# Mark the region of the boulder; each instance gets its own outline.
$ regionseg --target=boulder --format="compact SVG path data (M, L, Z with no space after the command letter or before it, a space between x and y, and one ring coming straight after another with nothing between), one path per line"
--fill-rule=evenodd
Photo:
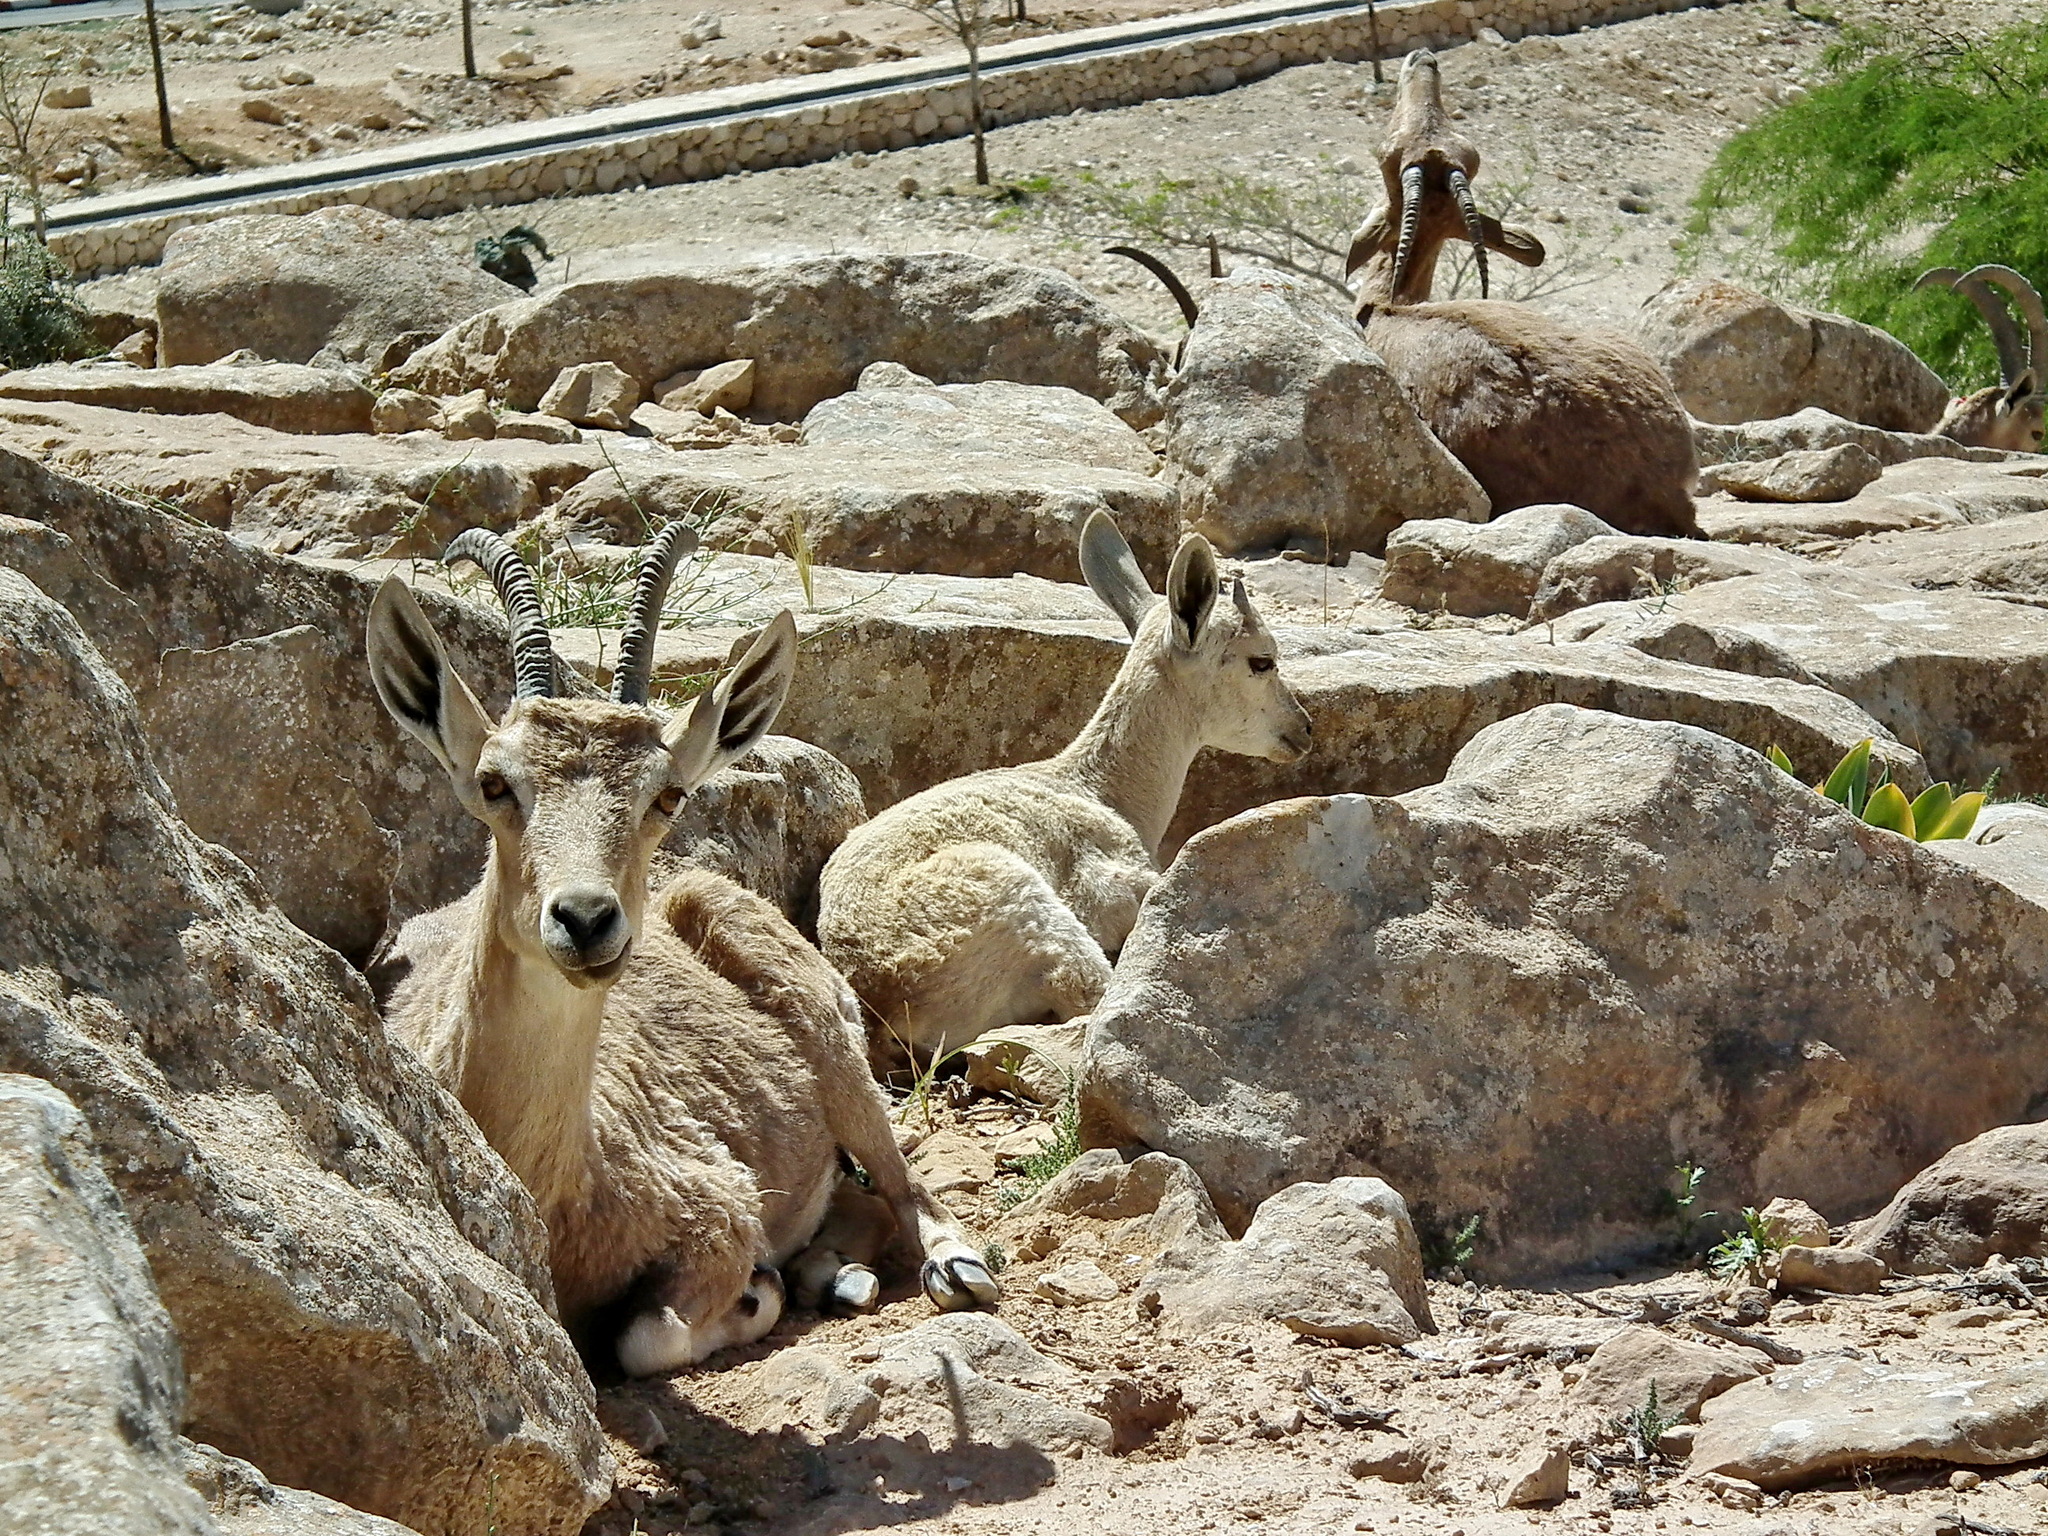
M1803 1289L1839 1294L1867 1294L1877 1291L1889 1272L1883 1261L1854 1246L1808 1246L1793 1243L1779 1253L1776 1280L1780 1289Z
M1157 459L1142 437L1100 403L1072 389L997 381L970 384L869 384L870 368L855 391L819 402L803 419L803 441L807 446L886 455L976 455L1050 461L1148 476L1158 469Z
M1700 502L1700 527L1709 538L1722 541L1775 544L1790 549L1826 553L1832 541L1905 530L1987 523L2048 510L2048 480L2039 473L2037 464L2018 459L1999 465L1931 457L1900 463L1846 501L1803 504L1749 503L1720 498Z
M1227 1242L1227 1236L1199 1179L1185 1163L1160 1153L1144 1153L1128 1160L1111 1148L1096 1148L1085 1152L1005 1217L1006 1230L1024 1233L1019 1252L1043 1254L1058 1246L1057 1233L1071 1227L1074 1216L1114 1224L1121 1242L1157 1253L1187 1243L1195 1251Z
M1949 1151L1906 1183L1880 1212L1852 1230L1851 1241L1901 1273L1924 1274L1974 1268L1997 1255L2048 1257L2048 1123L1998 1126Z
M1557 640L1617 642L1698 666L1783 675L1788 667L1860 705L1900 740L1916 744L1932 777L1973 788L1998 771L2007 794L2048 790L2048 613L1959 592L1923 591L1849 571L1818 570L1808 575L1769 573L1696 587L1655 605L1611 604L1585 608L1556 623ZM1817 780L1832 765L1781 744L1802 772Z
M1771 459L1711 465L1701 471L1700 492L1707 495L1718 489L1746 501L1810 503L1846 501L1882 475L1884 465L1857 444L1847 443L1835 447L1815 450L1796 450Z
M1085 1020L1077 1019L1051 1025L1014 1025L985 1033L959 1051L969 1086L991 1093L1011 1093L1043 1104L1055 1104L1064 1099L1078 1070L1085 1034Z
M1784 416L1811 406L1892 431L1928 432L1940 418L1950 398L1945 383L1902 342L1875 327L1840 316L1792 307L1718 279L1670 286L1649 302L1639 328L1644 345L1665 369L1690 414L1710 423L1740 423Z
M165 244L156 303L161 364L208 363L244 347L280 361L305 363L324 350L355 363L377 365L385 347L408 331L442 331L461 320L522 297L519 290L481 271L460 249L436 237L428 226L390 217L364 207L342 204L299 215L265 214L232 215L177 229Z
M439 396L482 387L517 410L531 410L562 368L597 359L614 360L644 391L681 373L744 356L757 360L752 411L780 421L798 421L820 400L849 391L868 364L892 360L942 384L998 379L1071 388L1102 402L1136 428L1158 421L1166 359L1155 345L1064 274L957 252L914 254L834 255L731 268L690 268L580 281L475 317L406 360L394 381Z
M1039 1274L1032 1280L1032 1291L1035 1296L1059 1306L1084 1306L1115 1300L1120 1293L1117 1283L1091 1259L1076 1260Z
M1346 795L1267 805L1193 838L1151 893L1091 1024L1080 1088L1085 1143L1155 1148L1187 1161L1233 1224L1288 1184L1373 1170L1440 1222L1482 1212L1484 1272L1531 1275L1656 1249L1669 1239L1663 1198L1672 1162L1711 1146L1716 1187L1777 1190L1824 1208L1873 1207L1938 1149L2018 1114L2048 1069L2048 910L1827 802L1747 749L1698 729L1549 704L1484 729L1459 752L1443 782L1390 800Z
M1760 1214L1763 1226L1781 1247L1797 1244L1815 1248L1828 1246L1832 1240L1830 1226L1826 1219L1803 1201L1777 1197L1768 1202Z
M475 390L463 395L440 403L441 433L449 442L489 440L495 438L497 431L496 417L483 391Z
M185 1352L187 1434L262 1466L265 1473L425 1531L573 1533L610 1488L610 1467L587 1376L552 1312L544 1230L530 1199L447 1093L386 1037L360 977L270 906L242 861L188 831L151 763L134 698L67 612L16 572L0 569L0 673L9 679L12 736L0 763L0 837L10 858L0 898L0 1070L43 1076L76 1103L124 1203Z
M1925 1364L1903 1368L1831 1355L1786 1368L1726 1392L1706 1406L1687 1471L1690 1477L1729 1476L1771 1491L1799 1487L1839 1476L1880 1471L1888 1465L1943 1462L1992 1467L2048 1456L2048 1364L2032 1363L2002 1369L1959 1371Z
M1348 1176L1323 1183L1296 1183L1263 1200L1237 1243L1200 1230L1168 1250L1140 1284L1139 1308L1189 1337L1256 1322L1277 1323L1300 1335L1346 1345L1412 1343L1434 1328L1424 1284L1419 1243L1403 1197L1380 1179Z
M1629 535L1605 535L1584 541L1555 556L1543 570L1527 609L1531 625L1545 623L1592 604L1657 599L1707 583L1774 570L1801 571L1807 569L1796 557L1767 547L1720 544L1699 540Z
M1442 611L1469 616L1504 614L1524 617L1551 561L1576 546L1601 537L1622 537L1603 520L1569 504L1519 508L1485 523L1473 524L1443 518L1411 521L1395 529L1385 544L1385 575L1381 594L1385 599L1425 611ZM1695 541L1654 540L1672 544Z
M1530 1452L1512 1466L1501 1502L1503 1508L1524 1508L1553 1505L1565 1499L1569 1493L1570 1456L1566 1446L1550 1446Z
M390 389L377 396L372 413L372 431L384 435L394 435L408 432L436 430L441 424L440 404L429 397L410 390Z
M1930 432L1894 432L1856 422L1814 406L1772 419L1723 426L1695 419L1694 432L1699 462L1714 465L1772 459L1794 451L1819 451L1850 443L1862 448L1887 468L1917 458L1936 457L1978 462L2005 462L2012 456L2002 450L1967 447L1948 437Z
M182 1447L185 1477L204 1501L209 1517L221 1536L413 1536L411 1528L307 1491L273 1484L253 1465L239 1458L227 1456L212 1447L184 1441ZM105 1529L96 1523L84 1528L97 1532Z
M1250 267L1212 285L1167 395L1167 459L1189 523L1226 553L1298 543L1319 550L1380 552L1391 532L1410 518L1480 521L1490 506L1477 481L1430 433L1383 361L1367 347L1360 329L1332 297L1303 281L1269 269Z
M1705 1401L1762 1373L1763 1367L1755 1355L1671 1337L1650 1326L1634 1325L1620 1332L1594 1349L1572 1394L1574 1402L1610 1417L1626 1414L1645 1405L1653 1382L1660 1412L1695 1422Z
M708 417L720 408L736 413L748 411L752 402L756 369L753 359L743 358L715 364L707 368L686 371L656 385L649 393L663 408L674 411L694 411Z
M562 368L542 396L536 408L539 414L556 417L576 425L625 430L635 407L640 403L640 389L637 383L613 362L588 362ZM484 391L476 391L480 402Z
M1110 512L1147 569L1163 572L1179 532L1178 505L1172 487L1148 475L1039 457L933 446L895 451L839 443L800 446L736 446L713 453L646 453L617 456L617 471L591 476L562 497L554 513L559 522L623 541L638 541L647 519L691 518L709 546L762 556L797 547L795 527L814 560L843 568L998 577L1020 572L1063 579L1075 575L1078 531L1096 509Z
M0 399L74 404L164 415L223 415L278 432L294 434L358 433L371 431L375 398L365 387L342 372L287 363L139 368L58 363L0 374Z

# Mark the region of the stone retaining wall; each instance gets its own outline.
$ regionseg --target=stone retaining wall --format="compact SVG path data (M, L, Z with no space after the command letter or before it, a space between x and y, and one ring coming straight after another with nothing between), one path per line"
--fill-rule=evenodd
M155 261L172 230L229 213L296 212L349 201L405 217L430 217L469 208L688 181L958 137L968 132L965 84L905 82L905 74L931 74L932 60L841 70L828 79L859 93L826 103L789 104L789 80L704 94L689 100L712 110L692 122L634 128L632 119L678 108L674 98L588 115L589 136L567 144L532 144L533 124L453 136L441 142L462 162L416 169L387 163L419 154L423 145L237 174L203 208L123 210L120 204L162 198L162 188L54 208L50 248L82 278ZM1225 26L1196 38L1160 38L1158 20L1003 45L984 54L984 96L990 120L997 124L1222 90L1293 65L1371 57L1369 18L1364 7L1311 17L1275 18L1268 7L1249 5L1239 26L1224 11L1179 18L1188 25ZM1378 6L1379 50L1390 60L1417 46L1445 47L1490 26L1511 40L1717 3L1713 0L1409 0ZM1045 59L1047 43L1102 45L1084 57ZM318 170L323 184L299 188L264 185ZM815 92L827 77L811 77L802 83ZM1142 34L1117 47L1118 34Z

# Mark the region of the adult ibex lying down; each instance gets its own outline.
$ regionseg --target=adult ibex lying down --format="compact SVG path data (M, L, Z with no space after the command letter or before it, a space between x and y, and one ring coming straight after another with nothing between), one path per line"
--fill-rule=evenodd
M1432 432L1483 486L1497 515L1527 505L1562 502L1580 505L1626 533L1697 535L1692 494L1698 467L1690 420L1661 369L1640 346L1613 331L1564 325L1524 305L1487 299L1489 250L1531 267L1546 259L1541 242L1478 212L1471 185L1480 165L1477 149L1455 133L1442 101L1438 63L1420 50L1406 59L1381 158L1388 203L1354 237L1346 272L1362 272L1356 312L1370 346L1383 357ZM1481 281L1482 299L1429 302L1439 252L1453 238L1471 242Z
M1199 534L1183 539L1171 564L1163 602L1154 595L1112 519L1098 510L1084 526L1080 547L1082 574L1132 634L1129 655L1092 718L1065 751L1046 761L972 774L909 797L853 831L828 862L820 881L819 944L873 1011L877 1053L886 1056L890 1036L919 1055L966 1044L997 1026L1073 1018L1094 1008L1158 870L1157 856L1193 760L1204 746L1288 763L1310 746L1311 722L1278 673L1276 645L1238 580L1224 602L1214 552Z
M1954 268L1935 268L1919 276L1915 287L1944 286L1968 297L1983 316L1991 332L1999 360L2001 381L1952 402L1934 431L1965 445L2038 453L2043 447L2044 424L2043 369L2048 367L2048 319L2040 296L2024 276L2008 266L1982 265L1965 274ZM2004 302L1991 290L1990 283L2004 289L2019 306L2028 323L2023 337Z
M587 1350L610 1344L631 1374L667 1371L768 1332L782 1311L781 1265L789 1265L802 1302L823 1294L853 1308L873 1305L879 1286L867 1267L896 1226L924 1254L923 1285L943 1309L994 1301L997 1289L953 1218L916 1182L895 1143L848 987L770 904L718 875L688 870L648 898L649 860L688 793L766 734L785 698L795 657L794 623L785 611L687 715L666 720L646 704L657 619L687 531L670 524L644 557L609 700L557 697L555 663L529 570L501 538L473 529L450 544L447 560L472 559L490 575L510 614L517 692L501 721L488 718L405 585L391 578L377 594L367 628L372 679L387 710L441 762L462 805L492 833L484 877L465 898L406 924L396 950L412 967L388 1005L389 1024L455 1094L534 1197L546 1222L559 1308ZM842 1175L841 1151L868 1172L878 1203Z

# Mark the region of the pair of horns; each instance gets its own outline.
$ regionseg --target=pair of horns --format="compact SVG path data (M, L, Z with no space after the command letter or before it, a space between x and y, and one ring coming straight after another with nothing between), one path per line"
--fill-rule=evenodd
M1963 294L1976 305L1991 332L1998 355L2003 384L2010 386L2031 368L2048 367L2048 314L2044 314L2043 300L2026 278L2010 267L1986 263L1964 273L1953 267L1933 268L1916 279L1915 288L1944 287ZM1991 291L1992 283L2009 293L2027 319L2027 334L2023 338L2004 301Z
M472 562L488 576L507 610L515 671L514 698L553 697L558 688L551 642L530 567L503 537L482 528L471 528L451 540L441 560L444 565ZM647 701L660 616L679 559L698 548L697 536L681 523L671 521L644 549L636 576L634 594L621 635L611 697L620 704L639 705Z

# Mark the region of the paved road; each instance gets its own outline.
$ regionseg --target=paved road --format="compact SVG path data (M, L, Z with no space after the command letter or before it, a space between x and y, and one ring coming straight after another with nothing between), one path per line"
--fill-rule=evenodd
M83 3L40 4L30 0L0 0L0 30L32 26L60 24L100 19L139 16L142 12L141 0L87 0ZM210 8L220 0L158 0L158 12Z

